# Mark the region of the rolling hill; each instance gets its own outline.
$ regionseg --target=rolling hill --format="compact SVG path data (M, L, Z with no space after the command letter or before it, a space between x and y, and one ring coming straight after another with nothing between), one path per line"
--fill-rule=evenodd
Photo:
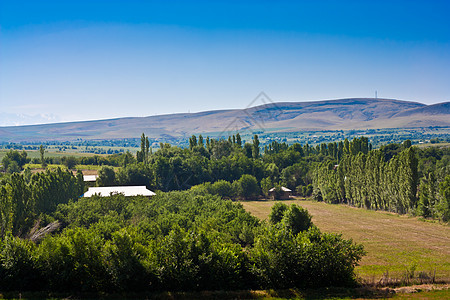
M207 111L196 113L172 114L145 117L123 118L93 121L59 123L39 125L0 127L0 141L11 142L54 140L74 140L78 138L89 140L94 139L110 139L133 138L139 137L143 132L151 138L177 138L201 133L218 136L245 130L297 131L302 130L336 130L425 127L435 126L450 127L450 102L428 105L416 102L385 99L354 98L346 99L304 102L286 102L266 104L245 109Z

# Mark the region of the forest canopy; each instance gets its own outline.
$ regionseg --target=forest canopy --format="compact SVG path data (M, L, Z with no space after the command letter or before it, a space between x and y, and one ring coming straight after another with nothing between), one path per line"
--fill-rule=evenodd
M261 222L244 210L240 204L208 194L200 194L193 191L159 193L154 198L116 196L84 198L61 205L47 217L61 221L62 229L57 234L49 235L37 244L8 233L1 239L0 264L0 289L41 289L59 291L109 292L167 290L199 290L302 287L355 284L354 268L364 253L361 245L357 245L336 235L320 233L298 206L287 207L280 223Z

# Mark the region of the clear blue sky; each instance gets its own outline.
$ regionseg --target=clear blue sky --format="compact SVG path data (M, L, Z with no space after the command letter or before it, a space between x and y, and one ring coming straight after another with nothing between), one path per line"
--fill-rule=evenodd
M373 97L377 89L378 97L417 101L428 104L450 101L450 1L361 1L113 1L109 0L75 1L0 1L0 114L54 114L62 121L82 120L233 108L245 108L260 91L264 91L275 101L303 101L358 97Z

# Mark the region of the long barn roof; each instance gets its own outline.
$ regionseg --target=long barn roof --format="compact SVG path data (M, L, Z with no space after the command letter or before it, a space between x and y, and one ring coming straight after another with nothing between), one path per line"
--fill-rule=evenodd
M144 186L115 186L111 187L90 187L88 191L82 197L90 197L96 194L102 197L107 197L113 194L124 194L124 196L136 196L140 195L145 196L153 196L157 194L149 190Z

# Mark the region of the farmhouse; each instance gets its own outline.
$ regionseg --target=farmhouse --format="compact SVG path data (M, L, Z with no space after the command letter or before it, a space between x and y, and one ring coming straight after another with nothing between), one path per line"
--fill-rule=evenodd
M292 190L289 189L289 188L282 186L279 192L277 192L275 187L269 190L269 195L274 199L272 200L281 199L289 199L292 194Z
M82 197L90 197L97 194L101 197L106 197L117 194L122 194L127 197L136 196L140 196L138 195L149 197L156 195L155 193L149 190L144 186L116 186L112 187L90 187L87 192Z

